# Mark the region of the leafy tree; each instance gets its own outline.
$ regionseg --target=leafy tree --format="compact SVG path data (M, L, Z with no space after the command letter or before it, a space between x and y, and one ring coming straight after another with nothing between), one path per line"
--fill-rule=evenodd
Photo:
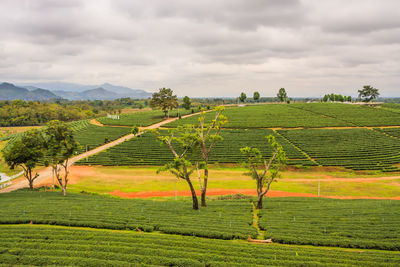
M287 98L287 94L285 88L280 88L277 95L278 99L282 102L286 102Z
M131 130L131 135L132 133L135 137L139 132L139 127L135 125Z
M68 124L57 120L47 123L45 130L46 138L46 146L48 153L49 163L53 170L55 176L62 190L62 193L65 197L68 183L68 174L69 160L74 154L80 145L74 139L73 131Z
M323 98L323 102L327 102L329 99L330 98L329 95L325 94Z
M249 174L252 178L256 180L257 188L257 209L261 209L263 205L262 203L264 195L266 195L273 181L279 176L279 172L286 162L286 156L281 145L276 141L274 135L269 135L266 137L268 142L273 151L272 157L268 161L264 159L259 149L256 148L246 147L240 149L241 153L246 156L246 160L245 165L249 170ZM263 170L258 170L260 165L263 165Z
M352 102L352 97L350 96L348 96L347 99L348 102Z
M174 160L166 164L156 172L167 171L173 174L179 179L185 180L189 186L192 196L193 205L193 209L198 210L198 199L191 180L190 176L197 168L201 168L204 166L194 166L187 158L187 154L193 150L197 144L197 137L194 131L193 125L187 125L183 126L179 126L178 128L169 130L170 135L161 135L159 131L153 129L153 132L157 137L161 144L166 144L174 156Z
M162 88L158 90L160 91L159 92L153 93L152 98L150 102L150 106L153 108L160 108L164 113L166 118L169 111L178 106L177 96L173 95L173 91L171 89L167 88Z
M245 101L247 97L245 93L243 92L242 92L239 98L240 102L243 102L241 103L245 102Z
M221 113L226 109L222 106L214 108L216 113L214 119L209 123L205 123L206 112L202 112L199 118L199 125L195 127L197 142L196 142L199 146L201 154L203 161L200 166L203 166L204 174L202 178L201 177L199 172L198 172L200 188L201 192L201 205L205 207L206 205L206 194L209 175L208 168L209 157L216 142L224 139L220 135L221 127L227 122L227 118Z
M260 95L259 92L255 91L257 92L254 92L253 97L254 101L258 101L260 99Z
M30 189L33 189L33 183L39 175L38 173L32 174L32 170L36 167L37 163L43 158L44 152L44 141L42 133L38 130L34 129L28 131L23 134L21 138L12 143L11 147L4 151L3 150L3 155L6 162L12 170L19 165L23 169L25 178L28 180Z
M186 95L183 99L183 108L186 108L184 109L189 110L191 106L191 102L189 97L187 96Z
M379 90L369 85L367 85L363 86L363 89L359 90L358 89L359 97L363 102L369 102L377 98L380 94L379 95Z

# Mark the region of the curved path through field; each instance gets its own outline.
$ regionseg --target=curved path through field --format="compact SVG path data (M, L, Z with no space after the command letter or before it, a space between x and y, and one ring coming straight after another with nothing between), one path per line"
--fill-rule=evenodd
M94 149L78 155L70 159L68 163L69 166L73 165L76 162L80 160L98 153L112 147L122 143L133 138L134 136L132 133L127 135L106 144L98 147ZM29 187L28 181L23 177L21 177L12 181L10 186L6 187L7 188L0 189L0 193L4 193L14 191L23 188ZM52 170L50 166L39 171L39 177L35 180L35 184L43 182L47 179L52 178ZM151 125L146 127L142 127L140 132L137 134L139 135L143 134L143 131L146 130L156 129L166 124L178 119L178 117L173 118L169 118L160 122ZM194 114L189 114L181 117L184 118L191 117L200 113L192 113ZM100 126L99 124L92 120L91 123Z

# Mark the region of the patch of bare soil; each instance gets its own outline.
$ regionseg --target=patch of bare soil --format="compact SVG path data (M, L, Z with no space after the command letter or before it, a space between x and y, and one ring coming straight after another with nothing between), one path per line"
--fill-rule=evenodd
M170 197L175 196L175 191L152 191L136 192L132 192L126 193L118 190L114 190L108 194L124 198L139 198L162 197ZM207 191L207 195L210 196L226 195L239 194L257 196L256 190L252 189L211 189ZM266 197L318 197L316 194L306 193L289 192L279 191L269 191ZM400 196L398 197L378 197L356 196L319 196L323 198L344 199L387 199L400 200ZM191 196L190 191L177 191L177 196ZM199 190L197 193L199 196Z

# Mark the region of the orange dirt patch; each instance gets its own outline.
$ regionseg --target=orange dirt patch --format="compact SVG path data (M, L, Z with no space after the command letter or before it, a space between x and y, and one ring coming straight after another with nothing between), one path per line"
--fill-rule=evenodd
M102 126L100 127L104 126L104 125L95 119L93 119L89 122L92 124L98 126Z
M139 198L162 197L170 197L175 196L175 191L154 191L134 192L130 192L126 193L118 190L113 190L115 191L110 192L111 195L120 197L125 198ZM256 190L252 189L211 189L207 191L207 195L210 196L240 194L255 196L257 195ZM309 193L283 192L285 191L272 191L272 190L268 192L267 197L318 197L318 195ZM324 198L343 199L387 199L400 200L400 197L393 197L387 198L383 197L351 196L319 196ZM177 191L177 196L191 196L190 191ZM201 193L198 191L195 192L199 195Z

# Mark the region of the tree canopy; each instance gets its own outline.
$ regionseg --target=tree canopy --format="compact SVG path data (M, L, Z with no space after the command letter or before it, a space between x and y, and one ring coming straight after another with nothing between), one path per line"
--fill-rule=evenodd
M260 93L256 91L257 92L254 92L253 96L253 100L256 101L258 101L260 98Z
M43 157L44 153L44 141L43 136L41 131L36 129L32 129L24 133L21 138L12 143L10 147L3 152L4 159L11 169L13 169L18 166L23 169L25 178L28 180L30 189L33 189L33 183L35 179L39 176L37 173L33 176L32 171Z
M183 99L183 105L182 105L184 109L189 110L191 107L191 101L189 97L187 96L186 95Z
M242 92L239 97L240 102L243 102L241 103L245 102L245 101L247 97L245 93L243 92Z
M79 147L79 143L75 140L73 131L69 125L63 122L55 120L47 123L45 131L46 137L46 143L47 155L49 158L49 164L51 165L58 182L61 187L63 195L65 196L68 182L68 168L69 166L68 161L74 154ZM64 173L61 172L63 168Z
M153 93L152 98L150 102L150 106L155 109L159 108L160 109L164 112L165 116L166 117L167 117L168 111L178 106L177 96L173 95L173 91L171 89L167 88L162 88L157 92Z
M287 94L285 88L280 88L277 95L278 99L282 102L286 102L287 100Z
M284 165L286 164L286 155L284 151L282 146L276 141L274 135L268 135L266 138L273 152L271 157L268 161L264 159L259 149L258 148L246 147L239 149L246 157L244 164L249 170L248 176L249 175L256 180L257 188L258 201L257 205L257 209L262 209L262 201L264 196L269 190L272 183L279 175L279 173ZM259 166L263 166L263 170L258 170Z
M359 97L360 99L365 102L369 102L377 98L380 94L379 95L379 90L369 85L367 85L363 86L363 89L359 90L358 89Z

